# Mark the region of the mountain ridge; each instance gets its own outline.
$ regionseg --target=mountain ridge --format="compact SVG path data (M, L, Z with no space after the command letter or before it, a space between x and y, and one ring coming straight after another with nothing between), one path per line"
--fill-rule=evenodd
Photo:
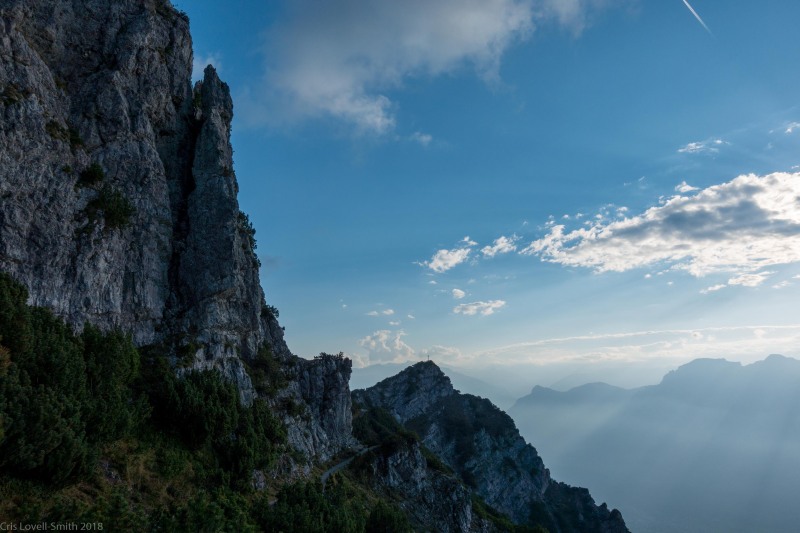
M457 392L446 375L432 362L420 362L365 390L353 390L353 401L362 406L384 408L399 422L420 435L421 442L444 461L469 486L489 504L518 523L544 526L553 531L627 531L619 511L609 511L604 504L597 507L586 489L576 489L552 480L536 450L522 439L511 418L485 399ZM577 503L581 510L573 517L558 509L568 498Z

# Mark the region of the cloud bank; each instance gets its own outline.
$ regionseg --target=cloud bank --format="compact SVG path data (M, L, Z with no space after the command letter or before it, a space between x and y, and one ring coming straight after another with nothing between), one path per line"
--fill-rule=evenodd
M412 347L405 343L402 339L407 334L403 331L379 330L370 335L366 336L358 341L359 345L367 351L367 362L371 363L396 362L415 359L415 351Z
M769 273L760 271L770 266L800 262L800 174L775 173L766 176L744 175L725 183L704 189L691 196L677 195L637 216L606 222L599 220L583 228L567 232L564 225L553 225L544 237L531 243L519 253L539 256L542 260L567 266L591 268L597 272L623 271L660 264L675 270L683 270L697 277L715 273L726 273L733 276L728 284L754 286L766 279Z

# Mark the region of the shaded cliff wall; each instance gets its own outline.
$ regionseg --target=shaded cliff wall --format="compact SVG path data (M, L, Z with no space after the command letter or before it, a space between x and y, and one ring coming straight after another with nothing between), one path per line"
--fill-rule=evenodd
M192 50L188 19L164 0L0 0L0 267L24 283L30 291L30 303L50 308L78 329L87 321L105 329L116 327L131 333L137 345L160 344L194 369L215 368L236 383L246 403L257 394L243 364L265 343L283 364L295 360L284 342L282 330L266 305L259 281L252 228L238 205L230 135L233 106L228 87L209 66L202 81L191 87ZM290 385L293 397L309 406L308 430L317 435L303 445L306 453L328 455L351 437L347 417L339 416L333 424L324 417L328 411L349 411L348 366L341 361L333 363L309 362ZM326 407L314 405L319 387L327 391Z

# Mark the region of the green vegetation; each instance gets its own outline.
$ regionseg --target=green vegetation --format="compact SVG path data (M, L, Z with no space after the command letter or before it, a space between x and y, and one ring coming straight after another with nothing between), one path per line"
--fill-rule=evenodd
M272 398L277 392L285 387L288 383L283 371L280 363L273 353L269 345L264 344L253 358L244 360L246 368L255 388L258 393Z
M90 201L86 209L90 222L96 220L98 213L101 213L105 222L106 228L111 229L123 229L129 226L131 217L135 214L135 209L129 200L117 189L107 184L99 190L97 197Z
M6 85L2 91L0 91L0 102L5 106L9 106L14 104L22 100L25 96L19 88L15 84L11 83L11 84Z
M258 523L263 531L272 531L320 533L329 532L356 533L365 531L366 509L358 502L363 498L354 498L360 494L352 485L340 479L338 483L332 485L327 492L323 493L319 482L301 482L284 488L277 494L277 502L273 508L257 517Z
M472 500L472 507L475 514L484 519L489 521L499 531L505 533L549 533L549 530L540 525L532 526L515 524L505 515L493 508L477 495L473 495Z
M48 310L27 306L27 291L6 274L0 274L0 516L27 521L59 520L103 522L106 530L231 531L256 531L255 508L260 499L249 486L252 469L267 467L285 446L285 430L263 401L257 400L249 407L241 406L236 388L214 372L189 372L178 378L163 355L147 349L142 356L127 335L115 331L104 333L87 324L79 336Z
M49 120L45 126L45 131L54 139L64 142L68 142L73 150L74 149L84 145L78 131L71 127L65 127L55 120Z
M153 410L152 421L159 431L179 441L187 450L199 453L208 459L209 463L204 465L210 476L227 485L243 488L249 483L250 474L254 469L267 468L277 456L285 441L285 430L262 399L256 399L250 407L245 407L240 403L238 392L234 384L224 381L216 371L188 372L180 377L176 375L163 357L155 356L147 359L143 371L143 382L148 384L147 394Z
M366 533L392 533L409 532L413 531L407 517L400 511L394 507L382 501L378 501L368 517L365 529Z
M129 336L117 331L105 332L87 324L79 335L47 310L26 305L27 290L5 274L0 274L0 516L8 520L32 523L59 521L102 523L106 531L245 532L261 531L354 533L371 532L407 533L412 529L405 513L373 492L363 477L365 469L337 473L328 478L324 493L319 480L302 481L255 490L252 484L254 470L269 470L279 457L294 456L286 443L286 430L264 399L257 399L249 406L241 405L237 388L214 371L180 371L178 375L161 348L154 346L136 350ZM356 434L386 454L417 443L418 437L398 424L385 410L360 408L355 422ZM287 385L279 362L266 345L249 364L254 381L269 393ZM430 467L445 472L449 469L423 448ZM284 404L284 408L300 414L301 406ZM320 358L339 358L344 356L321 354ZM368 461L369 453L353 462Z
M81 172L77 184L80 187L92 187L104 181L105 175L103 168L97 163L93 163Z
M269 305L263 305L261 312L261 317L264 318L271 317L275 319L279 318L279 310L275 306Z
M0 274L0 338L3 346L2 373L0 377L0 412L4 433L0 446L0 468L13 474L58 484L83 476L91 469L102 444L125 435L143 417L143 407L131 397L130 386L138 371L138 355L129 338L118 332L103 334L88 324L79 337L47 310L26 306L27 291L5 274Z
M242 236L242 246L244 251L252 253L254 260L259 268L261 264L260 260L255 252L257 245L255 237L256 231L246 213L239 210L237 220L238 218L239 231ZM229 177L233 175L233 170L227 167L223 169L223 176ZM262 317L264 315L262 309Z
M419 442L418 434L408 430L396 421L394 417L385 409L374 407L365 408L361 406L354 406L353 431L354 436L361 442L370 446L379 446L382 454L388 456L409 445Z

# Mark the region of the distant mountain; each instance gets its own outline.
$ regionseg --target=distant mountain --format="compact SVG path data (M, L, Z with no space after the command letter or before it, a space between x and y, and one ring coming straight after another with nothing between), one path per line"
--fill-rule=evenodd
M774 354L765 360L746 366L720 359L698 359L667 374L658 385L626 390L603 384L591 384L561 392L537 386L509 410L526 438L535 443L555 475L570 483L579 480L591 487L596 496L621 509L632 530L656 532L757 531L783 532L796 531L800 518L800 509L794 504L800 485L800 361Z
M513 405L517 397L509 392L508 389L462 373L450 367L442 366L442 370L446 373L455 388L462 392L489 399L496 405L502 409L507 409ZM391 363L372 365L365 367L353 369L350 384L351 389L366 389L387 378L395 375L413 364L409 363Z
M421 362L365 390L357 390L352 393L355 409L382 409L391 414L395 420L419 436L422 443L478 497L516 523L533 527L544 526L552 533L582 532L625 532L628 528L617 510L609 511L605 504L597 506L587 490L554 481L536 450L521 437L511 418L487 400L456 391L447 376L433 362Z

